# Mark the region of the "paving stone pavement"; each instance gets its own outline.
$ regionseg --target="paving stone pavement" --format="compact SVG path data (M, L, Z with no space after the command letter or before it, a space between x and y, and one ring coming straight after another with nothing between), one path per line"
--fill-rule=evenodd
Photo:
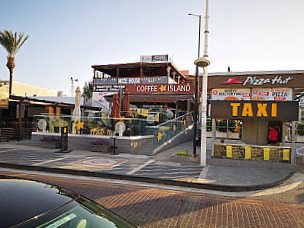
M265 185L283 180L289 176L290 170L282 170L259 168L236 167L218 166L212 166L202 167L197 163L184 164L171 162L169 158L172 153L177 152L188 152L192 146L192 142L188 142L175 147L154 156L136 155L125 154L113 155L99 153L95 153L88 151L75 150L70 153L55 153L56 150L42 149L38 147L19 145L14 144L14 142L0 143L0 161L3 163L10 163L15 164L49 168L55 168L90 171L91 172L116 174L137 177L163 179L202 184L210 184L216 186L256 186Z
M180 227L192 228L207 227L218 227L222 228L231 227L288 227L299 228L304 227L304 206L258 199L227 197L208 194L188 192L181 190L171 190L139 186L103 182L103 181L83 179L76 179L69 177L52 177L33 174L19 174L8 172L0 172L1 174L32 179L61 186L77 192L97 202L118 214L133 224L139 227Z

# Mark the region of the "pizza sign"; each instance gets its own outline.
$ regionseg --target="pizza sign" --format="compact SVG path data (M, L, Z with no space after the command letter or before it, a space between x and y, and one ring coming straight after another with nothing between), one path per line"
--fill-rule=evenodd
M269 100L270 101L292 101L292 95L293 93L291 88L276 88L272 89L268 88L257 88L252 90L252 100L265 101Z

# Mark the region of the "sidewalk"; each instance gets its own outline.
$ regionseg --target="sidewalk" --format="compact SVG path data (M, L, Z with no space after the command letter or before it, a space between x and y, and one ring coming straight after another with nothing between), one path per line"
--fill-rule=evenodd
M99 177L147 182L171 185L227 191L247 191L264 189L278 185L288 178L292 175L292 171L283 167L277 168L260 168L244 166L210 165L202 167L197 163L176 163L170 161L170 155L176 152L186 152L191 153L192 149L192 142L187 142L178 146L153 156L139 155L134 155L121 153L117 155L104 154L74 149L71 153L54 153L58 150L40 148L40 147L22 145L18 142L11 141L11 142L0 143L0 167L60 173Z

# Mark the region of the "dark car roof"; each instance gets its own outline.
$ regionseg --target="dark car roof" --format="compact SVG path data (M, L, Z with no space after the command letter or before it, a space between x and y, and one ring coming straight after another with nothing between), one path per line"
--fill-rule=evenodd
M0 221L1 227L7 227L15 225L58 207L72 200L78 196L76 195L56 187L46 184L34 181L23 180L17 179L0 179Z

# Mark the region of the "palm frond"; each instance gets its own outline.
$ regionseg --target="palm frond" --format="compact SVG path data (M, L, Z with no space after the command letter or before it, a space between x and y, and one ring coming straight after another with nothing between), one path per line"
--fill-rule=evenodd
M19 50L20 48L28 38L29 36L24 37L24 33L20 33L19 32L18 37L16 32L15 31L14 35L12 31L4 30L5 31L0 31L0 43L7 51L9 55L10 56L14 57Z

